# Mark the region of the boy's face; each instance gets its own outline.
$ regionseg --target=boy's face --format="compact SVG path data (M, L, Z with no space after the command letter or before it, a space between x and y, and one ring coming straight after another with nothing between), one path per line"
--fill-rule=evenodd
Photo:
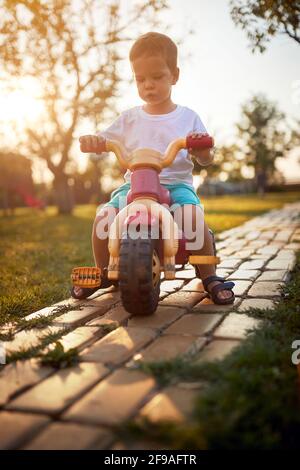
M172 86L176 84L179 75L179 71L178 67L173 73L162 56L156 55L158 56L142 56L136 59L131 63L135 78L139 95L142 100L151 105L158 105L170 99Z

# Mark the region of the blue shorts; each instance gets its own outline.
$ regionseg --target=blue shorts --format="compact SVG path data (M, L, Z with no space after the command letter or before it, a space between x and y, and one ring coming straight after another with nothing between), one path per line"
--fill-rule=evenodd
M173 184L162 184L162 186L168 189L170 193L171 200L171 204L177 204L181 206L188 204L195 205L201 205L200 200L195 191L194 188L186 183L177 183ZM110 201L104 205L104 207L111 206L115 208L125 207L127 194L130 189L130 183L125 183L112 192Z

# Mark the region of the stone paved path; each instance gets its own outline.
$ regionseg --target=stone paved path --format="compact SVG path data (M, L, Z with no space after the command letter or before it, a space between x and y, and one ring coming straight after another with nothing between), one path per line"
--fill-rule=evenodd
M201 282L194 277L194 269L190 266L178 272L174 281L162 281L160 306L152 317L133 318L122 308L119 292L113 288L100 290L89 300L80 301L69 299L30 315L25 319L54 316L49 327L14 330L14 338L4 344L8 355L40 344L41 338L50 332L60 335L65 350L75 347L80 350L80 362L76 366L58 371L50 367L41 366L36 359L19 360L0 369L0 449L123 449L127 447L114 436L114 426L132 417L145 416L154 421L169 419L179 422L189 417L194 399L203 385L199 383L179 383L160 389L153 378L135 369L134 365L139 361L152 361L174 358L179 354L197 361L221 359L245 338L248 329L258 325L258 321L243 313L248 307L269 308L280 295L281 285L287 281L296 261L295 251L300 248L300 203L295 203L248 221L243 225L219 234L216 247L222 260L217 273L235 281L235 305L225 306L214 305L205 296ZM138 448L151 449L151 443L139 443ZM11 331L15 326L9 325L0 333Z

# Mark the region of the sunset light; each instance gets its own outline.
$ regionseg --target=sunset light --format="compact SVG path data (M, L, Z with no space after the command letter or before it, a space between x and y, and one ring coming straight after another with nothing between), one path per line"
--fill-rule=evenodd
M39 87L37 82L29 79L23 79L18 82L16 81L10 91L4 94L3 91L0 95L0 121L10 122L10 123L15 124L19 127L26 127L30 124L33 124L38 121L43 112L43 104L38 97L38 91Z

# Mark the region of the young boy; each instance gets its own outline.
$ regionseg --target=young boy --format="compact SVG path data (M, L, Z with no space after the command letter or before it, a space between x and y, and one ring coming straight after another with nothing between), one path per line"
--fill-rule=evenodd
M187 107L176 105L171 98L172 86L177 83L179 76L179 69L177 65L177 48L173 41L165 35L153 31L140 37L132 46L129 57L134 75L139 96L146 103L142 106L138 106L123 112L117 120L104 132L97 136L88 135L80 138L81 146L87 151L96 151L98 143L105 138L121 141L129 153L138 148L151 148L164 153L169 143L176 138L185 136L189 134L200 135L206 134L206 130L198 115ZM193 165L190 154L185 150L181 150L176 157L171 166L163 169L159 175L160 181L170 192L172 203L178 204L174 218L183 221L182 227L186 236L186 220L195 227L203 226L204 240L199 249L189 252L195 255L214 255L212 237L203 219L203 211L198 197L193 187L193 178L192 173ZM112 221L120 207L120 201L125 199L130 186L131 173L128 169L124 176L126 183L111 193L111 199L98 213L94 223L92 239L95 264L102 269L108 265L109 256L108 247L108 241L99 228L103 226L103 219ZM234 284L216 276L214 265L199 265L195 267L197 277L201 278L206 291L210 294L215 303L225 304L234 302L234 295L231 289ZM213 153L209 150L192 151L192 155L204 166L209 165L213 159ZM96 289L73 287L72 292L73 297L81 299L90 296ZM113 282L104 277L101 286L103 288L110 286Z

